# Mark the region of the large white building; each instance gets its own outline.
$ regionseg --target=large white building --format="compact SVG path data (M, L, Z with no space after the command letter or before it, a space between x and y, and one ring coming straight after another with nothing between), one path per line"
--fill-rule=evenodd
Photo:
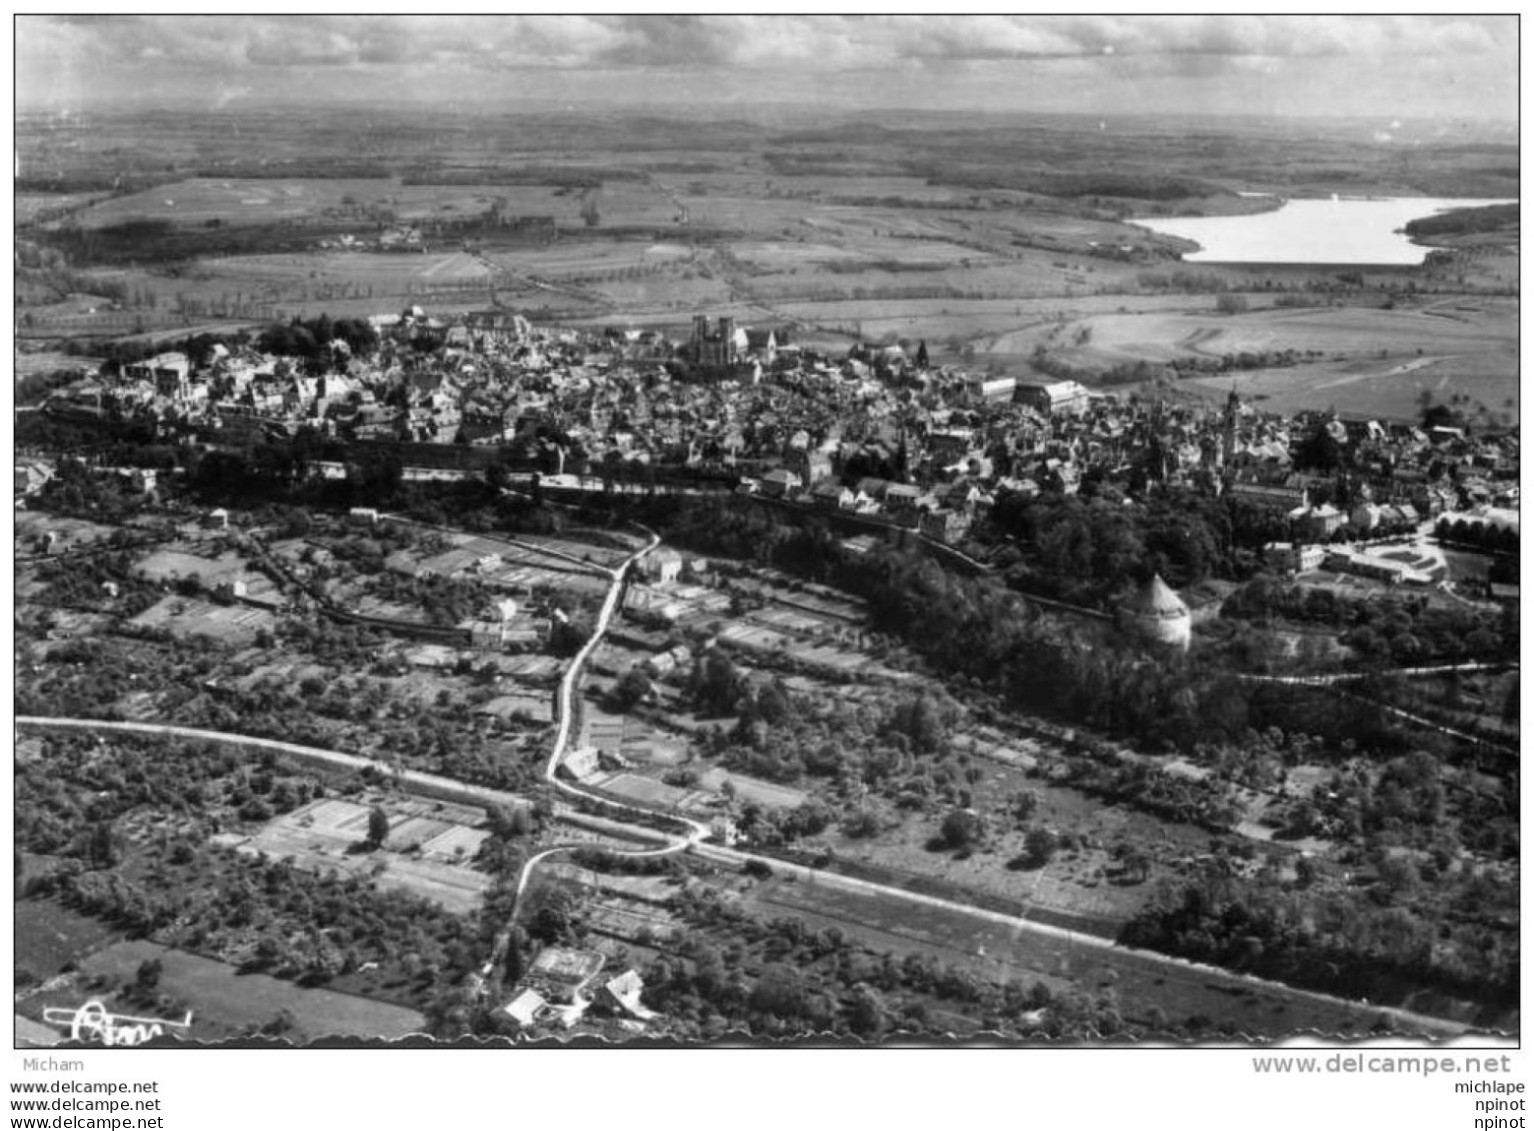
M1089 406L1090 394L1084 386L1071 380L1017 382L1015 396L1017 401L1048 415L1074 414L1084 412Z
M1177 594L1158 574L1120 607L1120 618L1125 629L1151 642L1186 650L1191 642L1191 614L1188 607Z

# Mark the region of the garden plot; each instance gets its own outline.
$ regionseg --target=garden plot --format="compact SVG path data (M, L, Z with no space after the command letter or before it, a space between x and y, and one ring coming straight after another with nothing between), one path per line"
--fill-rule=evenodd
M340 603L346 605L351 611L363 616L407 622L427 623L418 607L392 602L364 593L354 595L356 591L344 595L332 593Z
M271 821L252 837L224 834L217 839L248 853L263 853L276 858L291 858L296 867L317 872L332 870L375 875L380 887L403 889L440 905L451 913L465 914L478 907L491 882L491 876L468 867L489 833L476 827L485 816L473 809L420 799L388 797L380 801L390 816L390 832L383 848L368 851L361 848L367 836L370 806L355 801L339 799L323 799Z
M718 810L722 802L724 782L729 781L738 798L770 808L795 808L805 801L807 794L799 790L711 767L702 773L692 786L674 786L640 773L625 771L598 774L587 779L585 783L617 796L648 805L706 815Z
M568 862L555 860L548 865L550 873L578 884L590 891L592 898L586 910L586 921L595 931L630 940L646 930L657 939L673 937L687 929L666 907L676 890L678 881L672 877L596 873Z
M611 752L618 752L622 749L626 719L622 716L609 714L588 701L584 706L581 745L595 747L600 750Z
M792 637L761 626L741 621L737 621L724 627L719 634L720 640L754 651L787 650L794 641Z
M646 721L629 716L624 719L621 752L623 757L631 761L668 766L676 765L686 760L690 751L687 740L650 725Z
M227 552L214 559L174 550L162 549L150 554L138 563L137 572L152 581L165 582L194 577L206 586L243 579L250 583L249 566L238 553Z
M454 667L463 653L460 649L438 644L419 644L403 650L404 659L411 667L430 670Z
M774 606L753 611L748 619L774 628L801 635L818 636L830 630L828 624L820 617L784 606Z
M841 622L848 622L860 625L867 622L867 608L861 601L838 597L832 597L819 593L794 591L792 597L786 596L780 589L770 588L763 590L763 595L776 604L788 608L802 610Z
M636 715L615 715L603 710L598 702L588 699L583 708L583 722L579 744L610 753L617 753L629 761L658 765L675 765L688 758L688 743L685 737L676 735L670 728L669 711L665 712L667 725L658 726Z
M728 610L730 602L728 595L711 590L700 590L699 595L690 599L669 586L635 586L629 590L626 600L626 607L633 610L658 614L673 622L684 622L717 618Z
M722 629L718 638L723 642L757 654L778 654L800 663L831 669L850 676L895 682L907 682L914 678L911 674L884 666L865 653L829 644L808 645L797 637L748 621L736 621Z
M720 793L726 780L730 783L737 797L744 801L753 802L769 808L795 808L804 803L808 795L803 791L714 767L700 774L699 786L713 793Z
M698 790L672 786L655 779L624 771L615 773L600 773L587 778L583 784L605 791L610 794L649 806L673 810L689 807L688 803L698 798Z
M600 899L586 910L586 923L591 931L627 940L645 935L654 941L671 940L686 929L674 916L659 908L614 896L608 896Z
M428 573L440 576L471 576L492 588L513 592L529 592L539 587L594 593L604 593L609 580L596 572L596 564L571 561L508 542L476 536L452 539L454 548L421 558L412 551L399 551L386 558L386 565L397 572L412 574ZM580 544L565 544L571 550L582 550ZM556 547L563 553L566 547Z
M272 631L277 620L270 611L238 604L226 605L190 598L168 596L128 622L137 627L165 630L179 637L201 637L239 644L251 643L262 630Z
M501 673L521 680L541 683L556 679L563 668L563 661L553 656L537 654L523 654L521 655L496 655L493 662Z
M385 565L401 572L430 574L447 577L473 569L480 555L460 546L434 555L419 557L412 551L400 551L390 555Z
M516 721L548 726L553 720L552 696L545 694L532 694L524 691L498 695L475 708L475 714L490 716L507 722Z
M591 543L529 535L522 537L514 548L525 553L530 552L524 547L533 547L570 558L605 568L610 568L619 564L628 556L624 551Z
M104 543L118 528L41 512L19 510L14 513L16 541L21 541L29 537L35 539L50 532L57 536L53 552L55 554L99 542Z

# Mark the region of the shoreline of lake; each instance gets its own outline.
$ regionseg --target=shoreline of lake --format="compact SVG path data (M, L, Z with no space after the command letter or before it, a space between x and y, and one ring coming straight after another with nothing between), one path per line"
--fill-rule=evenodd
M1198 217L1137 217L1127 221L1159 235L1196 244L1199 250L1183 254L1182 262L1205 264L1269 264L1390 267L1419 266L1433 248L1407 238L1403 229L1408 222L1441 212L1515 202L1501 198L1357 197L1337 196L1312 198L1271 196L1282 201L1276 209L1233 215Z

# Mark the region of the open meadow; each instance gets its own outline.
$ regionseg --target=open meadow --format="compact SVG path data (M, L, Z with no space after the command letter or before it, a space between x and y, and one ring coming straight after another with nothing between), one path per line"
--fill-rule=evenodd
M105 993L109 1009L138 1016L141 1007L114 1002L109 987L129 985L143 962L160 962L159 991L193 1014L189 1040L216 1041L240 1038L276 1023L275 1036L300 1043L320 1038L353 1036L389 1040L423 1031L426 1019L419 1012L402 1006L323 988L305 987L261 973L243 972L229 964L143 940L117 942L81 961L77 985L37 996L28 1003L28 1014L50 1006L76 1006L88 995Z

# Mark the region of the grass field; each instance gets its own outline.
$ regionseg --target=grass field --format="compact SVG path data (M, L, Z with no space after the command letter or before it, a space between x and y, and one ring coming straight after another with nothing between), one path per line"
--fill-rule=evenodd
M1395 420L1414 420L1420 418L1423 394L1430 394L1434 403L1448 404L1463 397L1460 407L1475 423L1516 424L1520 421L1521 393L1516 363L1506 366L1499 357L1482 364L1445 357L1423 367L1400 372L1401 367L1382 361L1374 371L1350 372L1329 365L1241 373L1235 382L1238 392L1264 410L1285 414L1317 408L1334 408L1339 413ZM1187 379L1178 386L1211 401L1222 401L1230 393L1232 378L1226 376Z
M227 552L214 559L177 550L161 549L149 555L139 563L138 572L153 581L168 581L183 577L196 577L209 587L241 576L246 572L246 564L238 553Z
M190 1039L201 1041L229 1040L273 1021L281 1011L290 1016L294 1025L285 1038L298 1042L336 1035L395 1039L424 1030L424 1018L415 1011L396 1005L319 988L306 988L259 973L239 973L234 966L142 940L116 943L81 962L81 973L87 978L99 976L119 984L131 982L140 964L155 958L163 964L159 990L194 1011ZM44 1005L76 1005L90 994L78 988L55 995L42 995L28 1003L27 1013L40 1013ZM125 1007L123 1011L138 1016L139 1010Z
M1304 354L1317 352L1332 358L1379 358L1381 350L1398 365L1421 358L1481 358L1488 353L1503 357L1503 366L1516 366L1515 311L1504 304L1476 304L1476 309L1451 314L1436 308L1389 310L1349 306L1328 308L1262 308L1238 315L1218 315L1211 300L1204 312L1174 315L1113 315L1093 318L1082 325L1090 331L1090 343L1071 355L1110 364L1141 359L1162 360L1175 356L1219 357L1226 354L1288 350ZM1066 327L1067 336L1077 328Z
M68 354L53 350L29 351L17 350L14 354L15 375L17 379L33 375L49 373L60 370L88 373L96 372L104 359L100 357Z
M13 913L14 964L16 988L19 993L23 979L40 982L52 977L91 954L119 940L122 934L101 921L80 915L51 900L39 899L22 899L15 902ZM34 857L24 860L24 874L36 870L38 862Z
M15 223L19 226L30 224L42 213L62 209L70 209L107 198L110 194L102 192L60 193L32 193L20 192L13 195L13 212Z

